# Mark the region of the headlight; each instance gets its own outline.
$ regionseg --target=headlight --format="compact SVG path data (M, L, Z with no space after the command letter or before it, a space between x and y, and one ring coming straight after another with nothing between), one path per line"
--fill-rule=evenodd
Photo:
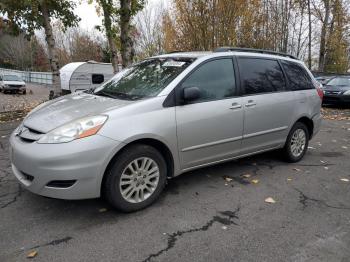
M97 116L92 116L83 118L64 125L55 129L48 133L38 140L38 143L45 143L49 144L58 143L64 143L72 141L78 139L94 135L97 133L106 121L108 117L104 115L99 115Z
M346 91L342 94L345 95L350 95L350 90Z

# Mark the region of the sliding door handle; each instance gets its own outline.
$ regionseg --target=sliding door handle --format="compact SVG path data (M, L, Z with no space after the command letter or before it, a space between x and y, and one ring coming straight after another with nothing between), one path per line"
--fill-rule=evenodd
M238 109L242 108L242 105L237 103L232 103L232 106L228 109Z
M256 105L256 103L254 102L255 101L249 100L247 104L244 105L247 107L252 107Z

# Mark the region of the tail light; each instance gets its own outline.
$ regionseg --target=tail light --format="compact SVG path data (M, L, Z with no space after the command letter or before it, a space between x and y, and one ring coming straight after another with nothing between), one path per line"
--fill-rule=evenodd
M323 90L321 88L321 84L316 81L314 81L314 85L321 100L322 102L324 95Z

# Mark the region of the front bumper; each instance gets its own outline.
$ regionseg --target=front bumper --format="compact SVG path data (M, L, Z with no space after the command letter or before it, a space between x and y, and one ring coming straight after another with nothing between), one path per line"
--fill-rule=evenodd
M24 187L33 193L49 197L63 199L80 199L95 198L100 196L100 191L103 175L110 160L122 144L121 143L103 136L97 135L73 141L68 143L56 144L39 144L36 142L26 142L16 135L12 134L10 138L10 157L12 165L12 169L15 176ZM68 181L66 180L75 181L72 185L65 188L48 186L48 183L55 181Z
M350 95L324 95L323 100L323 104L350 104Z

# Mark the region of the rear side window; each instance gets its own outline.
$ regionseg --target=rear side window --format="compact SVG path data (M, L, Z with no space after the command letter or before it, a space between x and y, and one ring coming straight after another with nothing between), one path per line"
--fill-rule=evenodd
M222 59L210 61L200 66L183 82L181 86L182 88L189 87L198 87L201 93L200 98L193 102L198 102L223 99L234 96L235 92L235 79L234 74L233 63L231 58L224 58Z
M102 74L92 74L92 84L100 84L104 82L104 75Z
M299 64L287 61L281 61L283 68L288 79L289 84L289 88L292 90L301 90L314 89L314 85L313 85L310 77L304 68L300 65Z
M240 72L244 93L248 95L253 94L276 92L284 91L286 85L283 73L281 68L277 60L254 58L246 58L241 57L238 59Z

